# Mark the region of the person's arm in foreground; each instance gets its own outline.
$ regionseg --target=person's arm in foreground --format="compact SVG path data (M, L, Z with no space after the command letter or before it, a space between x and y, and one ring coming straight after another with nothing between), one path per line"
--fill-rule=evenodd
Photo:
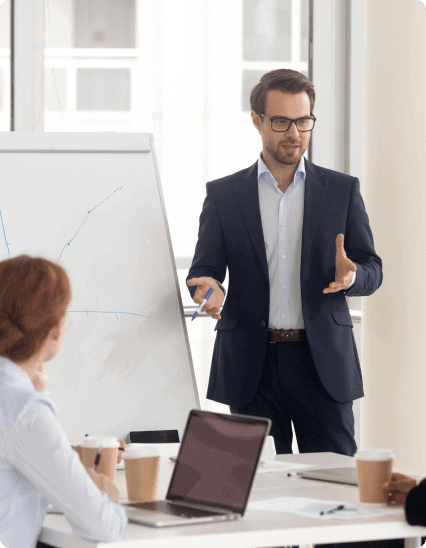
M80 460L77 452L72 449L69 442L57 420L50 403L41 397L19 416L8 440L8 460L40 490L51 503L63 513L69 521L76 535L94 541L108 542L121 539L127 520L124 509L119 505L111 501L108 495L114 500L118 502L118 490L109 479L92 471L90 477ZM105 490L105 492L100 491L96 485Z
M421 481L418 486L416 480L405 475L393 472L390 483L385 485L389 492L389 503L393 502L405 505L405 513L407 521L410 525L426 525L426 478Z

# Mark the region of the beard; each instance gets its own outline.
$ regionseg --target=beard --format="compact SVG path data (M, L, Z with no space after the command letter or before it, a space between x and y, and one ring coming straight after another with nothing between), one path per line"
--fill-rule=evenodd
M269 147L265 147L268 153L278 162L285 165L294 165L299 163L301 158L304 153L306 149L302 149L301 147L293 149L285 149L282 147L282 143L279 143L275 149Z

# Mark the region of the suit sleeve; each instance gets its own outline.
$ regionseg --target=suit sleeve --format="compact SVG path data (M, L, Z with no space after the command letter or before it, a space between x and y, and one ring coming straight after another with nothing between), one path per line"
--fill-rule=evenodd
M345 238L345 250L347 255L355 264L357 268L355 284L344 292L347 297L352 296L367 296L373 294L380 286L382 282L382 262L379 256L375 252L372 232L369 223L368 217L360 191L360 187L359 180L356 178L354 182L351 199L349 207Z
M410 491L407 496L405 507L405 514L407 522L411 525L426 525L426 479L423 479L421 483Z
M187 279L198 277L211 277L221 283L223 282L226 274L227 259L222 229L218 215L211 183L207 183L207 195L205 199L200 217L198 239L191 267L188 274ZM192 298L197 287L188 287Z

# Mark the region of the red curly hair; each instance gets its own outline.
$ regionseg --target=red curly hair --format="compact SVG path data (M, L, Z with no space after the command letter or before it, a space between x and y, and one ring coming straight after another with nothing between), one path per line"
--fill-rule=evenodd
M62 267L43 258L33 258L25 255L21 255L0 262L0 355L10 359L15 362L22 362L31 358L40 348L52 328L56 326L64 315L71 299L71 290L68 275Z

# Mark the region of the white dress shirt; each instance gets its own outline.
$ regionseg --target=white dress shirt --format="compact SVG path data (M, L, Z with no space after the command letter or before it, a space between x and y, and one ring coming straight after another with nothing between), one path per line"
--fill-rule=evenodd
M43 523L48 501L64 513L77 536L90 540L107 542L120 539L127 522L125 511L121 506L110 501L107 495L98 489L83 466L78 455L72 448L57 419L56 407L46 393L36 392L28 374L16 364L4 357L0 358L0 542L8 548L31 548L35 545Z
M269 329L304 329L300 285L300 273L305 186L306 174L304 157L302 156L296 170L294 179L284 193L278 188L278 184L267 167L260 154L258 162L258 184L261 219L266 251L269 275L270 289ZM352 279L346 289L352 286L356 277L355 272Z

